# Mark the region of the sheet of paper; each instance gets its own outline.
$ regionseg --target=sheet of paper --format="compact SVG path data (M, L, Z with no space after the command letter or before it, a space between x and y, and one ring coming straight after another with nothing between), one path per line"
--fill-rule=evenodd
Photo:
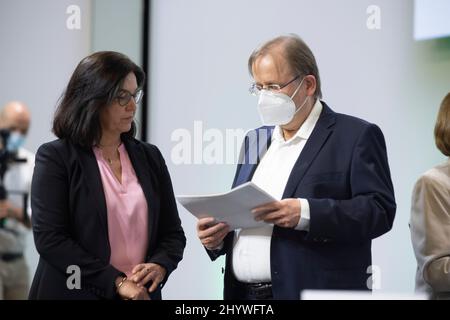
M277 200L250 181L233 189L226 193L220 194L197 196L180 195L176 197L180 204L196 217L200 219L206 217L214 217L217 222L225 222L229 225L231 230L242 228L249 228L266 226L267 224L261 221L255 221L251 210L256 207Z

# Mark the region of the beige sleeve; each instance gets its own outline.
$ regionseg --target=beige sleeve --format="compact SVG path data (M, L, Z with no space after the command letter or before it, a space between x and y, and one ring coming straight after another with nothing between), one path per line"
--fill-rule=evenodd
M411 231L412 241L419 267L425 281L432 287L435 292L446 292L450 291L450 217L449 213L450 207L450 193L446 185L431 177L427 176L423 176L416 184L413 194L411 214Z

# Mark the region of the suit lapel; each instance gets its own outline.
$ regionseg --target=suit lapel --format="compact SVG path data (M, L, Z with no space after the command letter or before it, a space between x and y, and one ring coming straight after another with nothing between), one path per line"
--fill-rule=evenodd
M240 163L240 166L237 178L233 186L234 187L238 186L246 182L250 181L261 159L270 146L272 136L274 127L263 127L256 130L250 131L246 137L244 143L244 154L242 159L239 159Z
M323 107L322 112L313 131L304 147L291 172L283 194L283 199L293 197L296 189L299 184L315 158L333 131L332 128L335 122L334 112L322 101Z

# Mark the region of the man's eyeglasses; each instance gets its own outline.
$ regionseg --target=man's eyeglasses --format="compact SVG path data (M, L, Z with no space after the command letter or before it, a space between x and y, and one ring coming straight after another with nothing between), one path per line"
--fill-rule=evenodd
M133 97L136 104L139 104L142 98L144 93L142 89L139 89L133 94L127 90L123 89L122 88L119 92L118 96L116 97L119 103L119 105L124 106L126 106L129 102L132 97Z
M298 75L288 82L282 85L278 84L259 85L259 84L254 83L250 86L249 91L252 95L256 95L255 96L260 94L261 90L266 90L270 91L277 92L279 91L293 82L298 79L299 79L300 75Z

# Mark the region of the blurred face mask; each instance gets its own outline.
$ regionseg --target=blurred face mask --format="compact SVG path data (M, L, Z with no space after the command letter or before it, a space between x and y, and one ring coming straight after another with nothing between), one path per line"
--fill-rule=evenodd
M17 152L19 148L23 146L25 142L25 136L20 133L16 131L12 131L14 132L11 132L8 138L7 145L7 150L10 152Z
M271 126L278 125L284 125L291 122L297 112L301 110L308 100L309 96L306 97L304 102L300 107L296 108L293 98L294 98L301 86L305 78L303 78L301 82L294 92L291 97L283 93L277 92L273 92L265 89L261 90L259 97L257 108L263 125Z

